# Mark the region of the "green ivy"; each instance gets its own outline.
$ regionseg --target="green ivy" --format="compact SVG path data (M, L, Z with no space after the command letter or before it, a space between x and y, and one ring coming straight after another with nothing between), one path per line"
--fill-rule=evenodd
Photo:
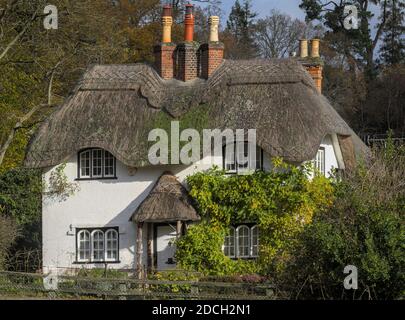
M190 194L195 201L199 212L203 220L201 224L191 226L186 235L177 241L176 257L182 268L214 275L245 274L260 273L266 274L271 271L282 269L292 249L295 245L297 237L306 225L311 222L315 212L321 212L330 207L333 201L333 181L317 175L312 181L308 179L309 167L298 168L287 164L280 159L274 159L273 163L274 169L270 172L259 171L250 175L226 176L223 172L214 168L206 172L201 172L189 177L187 181L190 188ZM260 234L260 251L258 260L233 260L225 256L222 251L224 238L231 224L254 222L259 226Z

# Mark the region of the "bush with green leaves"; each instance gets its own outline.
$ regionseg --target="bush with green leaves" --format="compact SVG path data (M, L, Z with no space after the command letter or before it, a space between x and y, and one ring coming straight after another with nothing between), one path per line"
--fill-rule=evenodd
M306 225L311 222L315 212L325 211L331 204L333 200L333 182L323 177L316 175L314 179L308 179L308 167L300 168L286 164L280 159L274 159L273 163L274 169L270 172L263 172L259 171L250 175L228 176L215 168L206 172L201 172L189 177L187 181L190 188L190 194L195 201L198 210L203 220L200 224L191 226L186 234L177 241L176 259L182 268L213 275L248 274L258 273L267 274L272 271L281 270L288 259L291 251L295 247L297 237ZM260 234L260 243L259 258L255 260L233 260L225 256L221 249L225 238L231 224L254 222L259 226Z
M404 148L395 149L390 144L385 150L375 153L368 164L360 164L353 172L348 172L336 187L336 197L333 206L325 213L316 215L312 224L306 226L292 260L280 280L280 284L289 297L316 299L393 299L405 296L405 278L403 268L405 264L405 230L404 226L405 206L405 155ZM344 290L343 281L346 276L343 272L345 265L355 265L358 269L358 290Z
M34 249L41 249L41 235L42 179L40 170L36 170L21 168L17 168L0 174L0 206L3 207L3 214L8 217L14 220L21 232L14 246L13 250Z
M8 253L16 238L18 234L18 230L17 226L14 221L10 218L3 215L3 207L0 206L0 271L4 268L5 261Z

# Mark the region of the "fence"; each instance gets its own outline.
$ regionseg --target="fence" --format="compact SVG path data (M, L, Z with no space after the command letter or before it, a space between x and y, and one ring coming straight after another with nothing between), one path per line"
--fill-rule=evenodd
M123 279L91 278L65 275L55 277L49 275L0 271L0 298L28 298L32 297L46 299L115 299L146 300L153 299L198 300L198 299L211 300L241 299L246 300L264 300L275 299L274 288L271 284L265 283L261 284L195 281L174 281Z
M390 135L386 134L376 134L368 135L370 134L365 134L361 136L364 143L369 146L372 147L372 146L377 147L383 147L385 148ZM394 145L398 146L403 145L405 144L405 135L401 135L403 136L390 137Z

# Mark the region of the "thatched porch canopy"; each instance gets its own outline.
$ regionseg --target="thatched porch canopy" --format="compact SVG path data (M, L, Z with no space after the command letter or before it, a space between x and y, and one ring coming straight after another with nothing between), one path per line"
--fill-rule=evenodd
M165 172L159 179L148 196L146 198L135 211L130 220L137 222L151 222L155 223L164 222L189 221L199 221L200 217L197 213L192 204L187 191L182 184L178 181L174 175L169 172Z

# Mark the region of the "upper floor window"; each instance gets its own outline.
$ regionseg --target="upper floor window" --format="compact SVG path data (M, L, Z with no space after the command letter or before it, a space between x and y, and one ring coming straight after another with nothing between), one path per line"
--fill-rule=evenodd
M262 149L258 146L254 147L247 142L241 143L236 142L230 145L224 146L223 151L223 164L224 170L228 173L242 173L260 170L263 168L263 154ZM255 153L250 151L255 148Z
M101 149L88 149L80 152L79 155L78 168L79 178L84 179L90 179L113 178L116 176L116 161L114 156L109 152L105 150Z
M313 165L315 172L324 176L326 175L325 164L325 148L323 147L321 147L318 151L316 156L314 160L313 161Z
M77 246L77 262L118 262L119 256L119 237L118 228L99 228L95 229L79 229L76 236Z
M254 258L258 256L259 244L259 230L257 226L250 227L246 225L241 225L237 227L231 227L228 234L225 238L223 249L225 255L232 258Z

